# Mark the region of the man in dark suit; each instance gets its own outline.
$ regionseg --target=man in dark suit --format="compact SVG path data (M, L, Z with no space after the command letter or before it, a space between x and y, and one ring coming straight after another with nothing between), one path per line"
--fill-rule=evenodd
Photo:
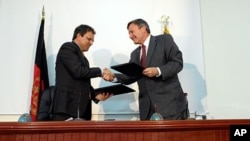
M115 82L119 82L127 85L137 81L138 85L139 93L139 104L140 120L149 120L152 115L155 111L155 107L157 108L157 112L161 114L165 120L169 120L186 119L187 117L186 113L187 107L186 101L181 85L179 81L178 74L183 68L183 63L182 54L178 47L174 41L171 35L162 35L154 36L150 35L150 29L146 21L142 19L136 19L128 23L127 27L130 39L135 43L139 45L131 54L130 58L130 62L133 62L137 64L141 64L140 62L142 54L141 47L142 45L146 46L146 55L145 68L142 76L134 77L129 76L122 74L114 74L109 70L105 70L105 74L111 74L104 80Z
M73 36L72 42L67 42L62 45L57 55L56 64L56 90L54 99L53 114L53 120L66 120L70 118L80 118L86 120L91 120L91 100L93 100L96 104L99 100L103 101L110 97L111 95L103 93L95 94L93 87L92 88L90 79L97 77L102 77L102 71L99 67L94 67L90 68L89 63L87 59L83 53L89 50L90 46L94 43L94 36L95 32L93 28L87 25L81 25L77 27L76 26Z

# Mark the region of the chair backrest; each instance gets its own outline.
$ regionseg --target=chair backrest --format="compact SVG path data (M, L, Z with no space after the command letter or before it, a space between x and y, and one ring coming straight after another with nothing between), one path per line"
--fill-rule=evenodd
M56 90L56 87L54 86L50 86L48 89L44 90L40 98L39 105L37 120L40 121L47 121L52 120L53 112L52 114L53 108L53 104L54 94Z

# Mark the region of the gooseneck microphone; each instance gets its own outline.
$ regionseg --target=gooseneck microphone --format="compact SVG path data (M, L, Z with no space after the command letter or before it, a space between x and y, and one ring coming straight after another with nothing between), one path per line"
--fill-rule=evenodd
M80 118L80 101L82 94L80 92L79 95L77 103L78 104L77 109L77 118L73 119L75 120L73 121L82 120L84 119Z

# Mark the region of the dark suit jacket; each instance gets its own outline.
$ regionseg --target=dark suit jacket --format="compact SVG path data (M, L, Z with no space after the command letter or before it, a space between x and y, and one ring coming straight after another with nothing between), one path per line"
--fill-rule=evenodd
M77 115L78 106L80 113L80 117L86 120L91 120L91 102L90 98L96 102L99 102L95 98L95 94L91 85L90 78L101 77L101 68L90 68L89 63L86 57L85 58L77 44L73 42L68 42L63 44L58 53L56 63L56 84L57 90L55 94L54 103L54 108L53 110L54 114L62 114L67 115L76 119Z
M125 75L121 74L116 74L119 83L130 84L137 81L139 90L139 103L140 119L145 120L149 118L148 115L152 106L156 105L159 113L165 118L171 117L172 116L183 111L187 108L185 99L182 88L177 75L182 69L183 67L182 53L181 52L175 43L171 35L161 35L157 36L151 36L148 48L146 60L146 67L158 67L161 71L161 77L155 77L151 78L143 76L141 77L129 77ZM141 47L138 47L132 52L130 57L130 61L135 63L140 64L140 53Z

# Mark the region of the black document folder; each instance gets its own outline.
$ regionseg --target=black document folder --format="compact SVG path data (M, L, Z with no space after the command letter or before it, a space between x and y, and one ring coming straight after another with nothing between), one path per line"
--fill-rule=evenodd
M111 66L111 68L117 71L127 75L130 76L138 76L142 75L143 69L145 69L141 66L135 63L131 62L130 63L118 64L120 65Z
M136 90L130 88L126 86L121 84L119 84L115 85L109 86L98 88L94 90L96 94L101 93L109 93L115 95L123 94L133 92Z

